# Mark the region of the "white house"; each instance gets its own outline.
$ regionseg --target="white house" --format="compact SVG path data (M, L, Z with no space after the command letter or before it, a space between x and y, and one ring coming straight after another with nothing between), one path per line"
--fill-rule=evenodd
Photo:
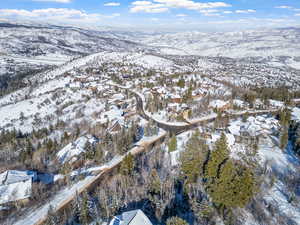
M210 102L209 107L215 109L221 110L225 110L229 108L230 108L230 102L221 100L214 100Z
M35 171L25 171L9 170L0 174L0 204L2 204L14 201L23 200L28 198L31 196L32 184L33 180L35 180L37 176Z
M67 162L71 163L75 162L78 158L78 156L86 151L85 146L88 141L90 144L94 144L98 141L94 136L90 135L86 135L80 137L73 142L70 143L63 148L58 152L56 154L58 161L62 164L66 163Z
M148 218L143 212L142 210L133 210L131 211L125 212L120 215L115 216L112 220L109 225L152 225L152 224Z

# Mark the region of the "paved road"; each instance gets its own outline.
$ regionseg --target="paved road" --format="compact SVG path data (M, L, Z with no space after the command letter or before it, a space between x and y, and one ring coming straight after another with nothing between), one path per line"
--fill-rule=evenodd
M50 201L50 202L44 205L39 208L33 210L28 214L22 217L22 218L13 224L17 225L40 225L44 223L47 218L48 210L50 205L54 207L54 211L57 212L67 206L76 196L76 195L81 193L103 178L107 173L120 164L125 156L125 155L114 161L105 166L101 169L99 174L95 175L87 176L84 180L79 182L67 189L58 192ZM195 120L191 121L190 123L174 124L157 120L147 113L145 109L145 101L143 96L127 87L120 86L115 84L110 84L110 85L129 90L129 91L135 95L137 102L137 111L143 118L147 120L151 120L155 122L157 126L165 130L174 134L178 134L191 129L195 128L208 122L214 121L217 117L215 114ZM143 142L138 146L129 151L134 155L140 154L145 151L153 145L158 142L164 139L166 135L166 132L164 132L149 140ZM275 113L279 111L279 109L273 109L271 110L243 111L244 112L235 113L228 115L231 117L239 117L245 114L253 115L271 113Z
M192 120L188 123L172 123L156 120L158 119L153 118L150 114L146 112L145 107L145 100L143 95L133 90L129 87L126 87L115 84L111 84L109 85L113 86L130 91L131 93L135 95L137 103L137 107L136 111L138 112L140 116L149 121L153 121L159 127L173 134L179 134L181 133L213 121L217 118L217 114L213 114L197 119ZM227 114L226 116L232 118L236 117L240 117L246 114L250 115L259 115L269 113L277 113L282 109L270 109L266 110L247 110L239 112Z

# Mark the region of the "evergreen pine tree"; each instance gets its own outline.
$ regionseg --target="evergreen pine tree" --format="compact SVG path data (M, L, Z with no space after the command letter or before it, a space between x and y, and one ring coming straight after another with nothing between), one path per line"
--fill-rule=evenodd
M104 154L103 155L102 142L101 144L97 144L95 148L95 160L98 162L102 162Z
M77 125L75 129L76 129L75 132L75 138L78 138L80 135L80 127Z
M157 172L156 169L152 169L149 180L150 183L149 184L148 192L152 195L159 195L161 191L161 182L160 177L159 177Z
M89 214L88 200L88 196L87 192L83 192L81 199L80 214L80 222L82 225L86 225L88 224Z
M134 158L132 154L130 153L126 155L123 160L120 167L120 172L122 175L127 176L132 175L134 170L135 165L134 164Z
M168 147L168 151L171 152L176 151L177 147L177 140L176 136L172 136L170 140L169 139Z
M208 186L208 191L214 203L220 206L223 206L227 208L244 207L246 204L252 197L254 193L255 183L253 175L250 169L244 166L240 165L235 165L232 160L229 160L222 166L219 177L212 183Z
M65 130L63 136L63 141L65 141L69 139L69 136L67 132Z
M185 86L185 81L182 77L181 79L179 79L178 83L177 81L177 86L181 88L184 88Z
M167 220L166 225L188 225L188 223L184 220L180 218L175 216L176 217L172 217L168 219Z
M93 146L90 142L91 141L86 141L84 148L86 152L85 153L85 158L90 160L94 159L95 155L95 150Z
M215 178L219 175L219 171L221 166L229 157L229 151L227 143L227 139L224 133L223 132L219 140L215 143L215 147L213 151L211 153L208 161L206 167L206 174L208 178Z
M199 132L195 132L188 142L187 143L185 150L181 153L180 158L181 171L186 179L187 183L195 183L199 177L199 176L203 174L203 170L205 159L206 161L208 150L208 146L207 148L206 144L201 141L199 136Z

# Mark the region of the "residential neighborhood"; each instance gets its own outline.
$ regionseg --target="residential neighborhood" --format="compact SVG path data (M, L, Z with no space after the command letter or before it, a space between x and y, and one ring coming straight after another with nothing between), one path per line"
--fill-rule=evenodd
M0 2L0 225L300 225L300 15L300 5L294 0L253 0L212 2L201 0L96 1L62 0L13 0Z

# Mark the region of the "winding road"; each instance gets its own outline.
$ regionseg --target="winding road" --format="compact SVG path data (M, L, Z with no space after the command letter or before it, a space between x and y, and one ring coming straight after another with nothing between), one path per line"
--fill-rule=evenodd
M135 96L137 103L136 107L137 107L136 111L138 112L140 116L149 121L153 121L158 127L171 133L176 135L181 133L195 128L199 126L204 125L215 120L217 118L217 114L213 114L203 117L196 119L190 120L189 123L184 123L180 124L172 123L167 122L158 120L152 117L152 115L146 111L145 106L146 105L144 96L136 91L134 91L132 87L127 87L115 84L110 84L108 85L130 91ZM246 114L250 116L260 115L270 113L274 114L278 113L281 109L279 108L275 108L277 109L257 110L246 110L239 112L230 113L224 114L221 116L226 116L232 118L240 117Z
M4 225L16 224L14 225L41 225L46 221L48 214L49 207L51 206L55 213L63 209L76 198L77 195L92 187L100 181L106 175L120 164L126 155L126 154L100 167L96 175L94 170L94 173L87 176L82 180L56 193L54 197L48 200L50 201L39 208L32 208L29 212L16 222L8 222ZM214 121L217 117L216 114L193 120L189 123L177 124L160 121L152 117L150 113L146 112L145 107L145 101L144 96L128 87L121 86L116 84L109 84L109 85L123 89L125 89L133 93L137 100L136 109L140 116L149 121L153 121L158 127L163 129L164 131L153 137L140 142L139 145L128 151L133 155L138 155L152 148L153 145L162 141L166 136L167 132L174 134L178 134L195 128L208 122ZM234 117L239 117L245 114L254 115L270 113L276 113L281 109L272 109L268 110L263 110L251 111L251 110L235 113L227 114L227 116Z

